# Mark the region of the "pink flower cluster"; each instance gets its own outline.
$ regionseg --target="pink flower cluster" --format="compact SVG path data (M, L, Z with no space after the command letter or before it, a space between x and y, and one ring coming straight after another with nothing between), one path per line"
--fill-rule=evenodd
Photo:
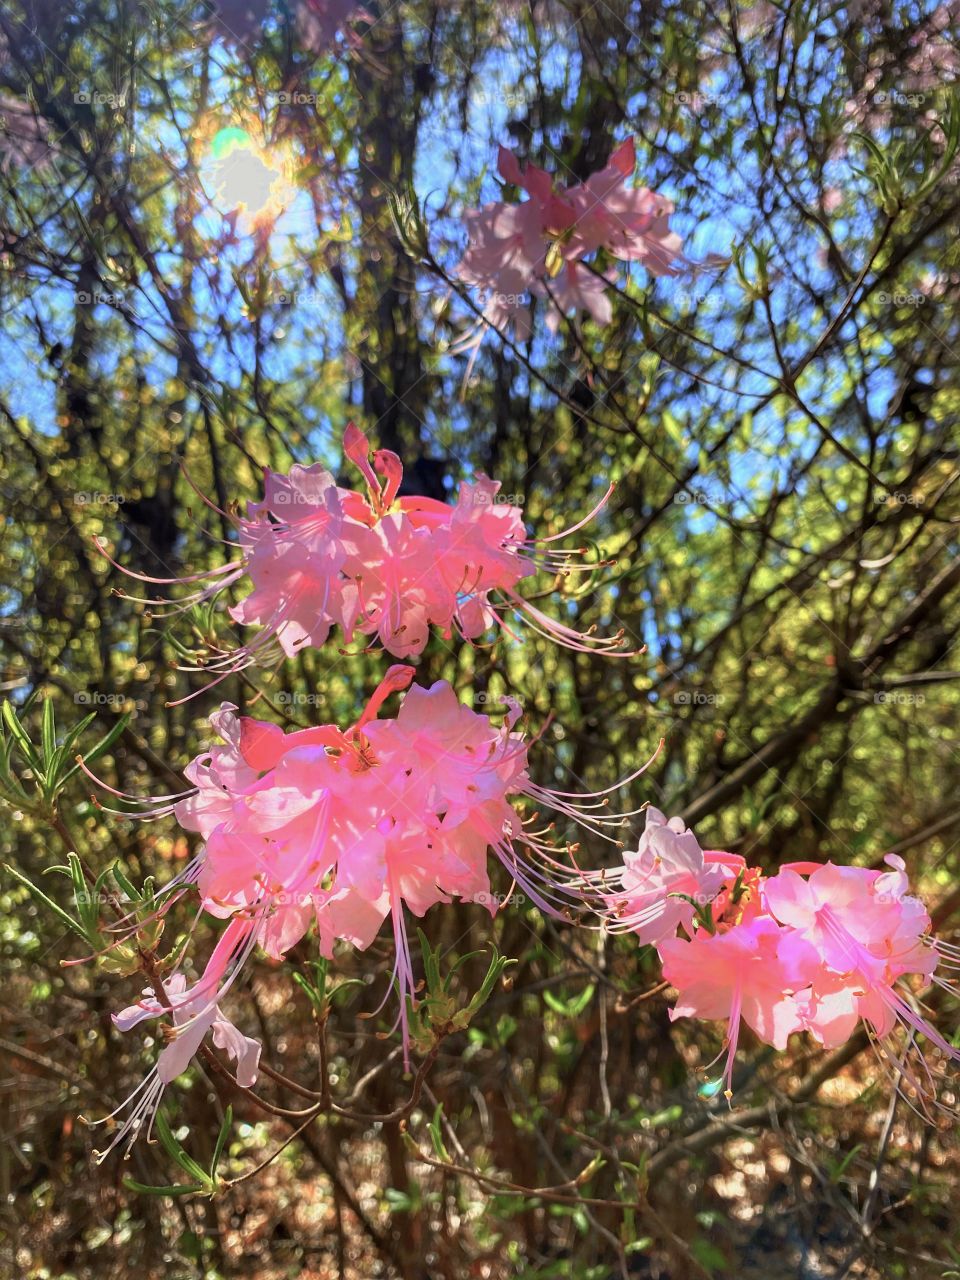
M552 176L534 164L522 169L513 153L500 147L498 169L503 180L526 192L528 199L520 203L492 202L464 215L470 242L457 270L463 281L480 289L484 299L483 320L500 331L511 327L517 339L524 342L531 334L530 296L547 299L549 327L556 328L562 314L584 310L599 324L608 324L613 315L607 289L611 278L586 260L601 250L617 259L639 262L655 275L675 274L683 242L668 226L673 203L647 188L628 186L636 165L634 142L629 138L612 153L605 167L582 182L559 191Z
M568 917L583 903L588 879L535 824L536 813L524 820L514 803L525 796L602 835L631 815L597 816L597 802L607 795L576 797L538 787L527 775L527 745L514 727L520 711L512 704L501 727L461 703L448 682L409 689L395 718L376 718L389 696L410 686L415 669L402 665L391 667L355 725L344 731L330 724L286 733L275 723L239 716L229 703L210 719L222 742L195 758L184 772L194 788L186 795L153 797L152 817L174 813L182 827L203 836L203 850L178 879L181 890L196 884L205 912L231 921L199 981L189 990L178 973L164 983L164 999L153 991L114 1019L123 1030L168 1012L174 1019L169 1041L155 1069L134 1096L139 1100L119 1135L137 1130L159 1101L164 1085L185 1068L207 1032L236 1059L240 1084L256 1078L257 1054L253 1045L220 1014L218 1003L256 945L278 959L315 926L321 953L331 958L336 940L366 949L390 916L397 950L388 995L395 981L401 992L399 1022L404 1026L416 985L404 921L405 907L421 917L431 906L458 898L498 910L499 899L491 894L488 862L491 851L527 897L549 915Z
M678 818L667 821L653 808L637 852L626 854L623 867L602 877L604 908L611 928L635 932L640 942L657 945L665 977L680 993L671 1016L728 1021L725 1081L729 1092L741 1021L762 1040L782 1050L793 1032L806 1032L828 1049L845 1043L861 1021L892 1062L899 1051L891 1038L898 1027L906 1031L908 1047L922 1035L946 1058L960 1062L960 1053L917 1011L906 978L949 985L935 970L957 966L952 948L930 936L930 918L923 904L911 894L902 858L888 856L889 871L814 863L787 865L768 878L737 855L703 850ZM896 1066L922 1103L937 1096L933 1074L922 1056L911 1066L908 1053Z
M315 923L323 954L330 955L336 938L366 948L392 912L397 936L397 972L407 992L413 987L402 924L403 903L420 916L433 904L457 896L469 901L490 902L487 850L491 845L516 875L523 875L511 842L524 834L508 796L526 789L526 747L511 729L516 712L501 729L459 702L449 683L410 689L395 719L375 719L376 711L390 694L411 684L413 667L391 667L360 720L346 732L329 725L286 733L275 724L238 716L228 704L213 719L224 744L195 760L185 772L197 791L175 804L178 822L205 838L197 885L205 908L214 915L243 915L257 922L260 943L271 956L281 956Z
M136 578L156 585L207 582L178 607L201 601L248 576L253 588L228 612L236 622L261 628L252 642L207 662L205 669L224 677L254 664L297 655L305 647L322 647L336 624L350 643L356 634L375 638L392 655L403 658L422 653L433 626L449 638L454 631L471 641L497 627L516 640L505 615L518 612L541 635L572 649L630 656L622 646L622 631L609 638L582 633L546 615L518 593L517 585L540 568L560 576L585 567L575 563L576 551L552 550L549 544L586 525L609 498L612 486L587 518L555 537L530 540L519 507L499 500L499 483L479 474L474 482L463 481L455 506L425 497L398 497L403 471L399 457L386 449L371 453L367 437L351 422L344 433L344 452L365 478L366 494L342 488L322 465L292 467L288 475L266 471L264 500L248 504L246 517L233 517L240 546L239 557L209 572L178 579Z
M613 831L642 810L607 817L610 789L586 795L547 789L532 781L515 703L499 726L464 704L447 682L412 688L413 667L391 666L356 723L346 729L330 724L289 731L225 705L210 720L220 740L187 766L188 793L153 797L152 816L171 815L202 839L201 851L174 882L162 910L189 888L197 888L203 911L228 923L200 978L190 986L180 966L115 1018L121 1029L167 1017L166 1041L153 1070L123 1107L131 1110L113 1144L151 1122L166 1084L184 1070L207 1036L234 1060L239 1085L256 1081L260 1049L221 1013L220 1003L256 947L279 959L314 928L321 954L331 958L337 942L367 949L390 917L396 952L387 994L397 986L405 1052L408 1014L417 986L404 917L456 899L499 908L490 884L491 855L528 899L547 914L566 919L598 916L602 926L658 948L665 978L680 993L672 1015L727 1021L725 1083L729 1095L742 1022L779 1050L799 1031L828 1048L842 1044L860 1023L923 1108L937 1096L935 1072L916 1046L924 1038L943 1059L960 1060L960 1053L919 1012L914 987L931 982L950 987L943 970L960 967L960 951L932 937L930 915L909 888L903 860L889 856L887 871L809 863L787 865L769 877L734 853L703 849L681 820L649 807L642 837L612 870L583 869L576 845L557 844L538 814L545 808L624 850ZM347 636L376 634L385 649L404 655L421 652L432 626L473 639L492 625L507 626L494 598L527 615L538 631L573 648L588 649L592 640L548 619L514 591L544 561L556 571L569 567L565 552L550 560L527 538L517 506L496 503L497 485L483 477L462 487L457 505L399 496L403 468L396 454L370 450L365 435L350 425L344 451L364 477L366 493L342 489L322 467L294 467L287 477L267 472L264 497L236 521L241 555L224 567L194 577L202 599L248 575L253 589L230 611L235 620L262 628L251 644L213 664L224 676L266 656L322 644L336 623ZM395 717L379 716L385 702L397 692L405 695Z

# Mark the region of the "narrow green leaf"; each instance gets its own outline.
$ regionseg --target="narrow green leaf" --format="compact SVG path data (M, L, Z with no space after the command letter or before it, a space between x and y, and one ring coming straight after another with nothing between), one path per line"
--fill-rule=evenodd
M96 712L91 712L86 715L66 734L62 745L62 749L68 752L74 748L77 742L90 725L96 718Z
M42 705L41 724L41 742L45 765L49 768L55 755L57 747L53 700L49 697L44 700Z
M304 992L317 1012L322 1013L326 1007L326 998L302 973L294 971L291 976L293 980Z
M29 737L18 719L13 706L6 700L0 707L0 716L17 745L29 766L38 777L42 775L43 770L41 762Z
M591 983L586 986L581 994L570 1002L570 1012L572 1017L579 1017L589 1005L594 995L596 989L595 984Z
M439 965L439 948L433 951L428 940L422 930L418 928L417 930L422 952L424 973L428 990L432 992L437 992L441 990L442 986Z
M196 1184L173 1184L165 1186L151 1186L141 1183L130 1177L125 1176L122 1180L125 1187L136 1193L155 1196L181 1196L204 1193L207 1189L204 1185Z
M232 1127L233 1117L232 1106L227 1106L223 1122L218 1136L211 1162L210 1171L210 1180L216 1184L217 1171L227 1138Z
M118 885L129 901L134 903L142 901L145 896L138 892L121 868L119 862L115 862L111 869L113 877Z
M83 755L84 762L89 765L112 747L130 722L130 715L126 712L94 746L94 747ZM61 785L74 776L79 770L79 764L75 763L61 779Z
M81 923L73 918L23 874L8 864L4 864L5 870L27 889L31 895L56 917L61 923L84 939L88 940L87 934Z
M832 1182L837 1183L841 1180L848 1167L862 1149L864 1144L860 1143L855 1145L851 1150L847 1152L841 1160L832 1168L830 1176Z
M209 1187L210 1181L208 1174L186 1151L173 1133L166 1118L162 1112L158 1110L155 1121L155 1130L162 1144L169 1155L189 1174L199 1181L202 1187Z
M433 1118L428 1127L435 1154L441 1159L450 1162L450 1157L443 1141L441 1128L442 1104L438 1103L434 1112Z

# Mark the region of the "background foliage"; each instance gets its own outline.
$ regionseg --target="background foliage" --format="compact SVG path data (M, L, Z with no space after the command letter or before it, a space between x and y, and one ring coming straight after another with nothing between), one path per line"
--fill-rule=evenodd
M541 531L573 524L616 479L616 495L593 528L597 556L615 560L576 596L555 592L545 607L648 645L644 657L619 664L526 641L489 650L432 640L419 679L446 678L493 713L503 692L521 697L532 733L554 717L534 756L545 781L606 786L666 741L657 763L630 791L694 823L704 847L728 847L770 866L795 857L873 862L901 851L949 936L960 908L957 697L960 260L956 10L953 4L555 0L370 3L356 43L311 51L291 10L232 5L213 15L160 0L129 4L13 0L0 8L0 290L5 338L0 380L2 684L36 742L45 698L62 732L94 712L84 746L133 713L99 766L123 790L168 791L207 738L206 715L224 697L287 723L351 719L374 685L381 657L310 652L272 677L232 678L212 690L173 668L180 645L227 633L222 614L167 626L113 590L125 584L92 545L100 535L131 568L164 577L221 560L224 530L181 474L221 506L257 495L261 467L339 458L339 435L348 416L406 460L410 490L442 497L475 469L499 478ZM150 1197L123 1186L183 1180L164 1144L93 1165L94 1134L77 1121L116 1106L157 1050L109 1023L142 981L95 964L62 967L84 948L11 874L2 881L0 1159L5 1274L30 1277L195 1276L435 1277L948 1276L958 1270L956 1139L895 1106L862 1042L838 1054L745 1052L734 1112L698 1089L720 1038L669 1019L652 960L628 942L560 928L521 901L490 921L478 906L438 909L419 922L446 965L491 942L518 962L468 1029L446 1039L408 1121L320 1118L255 1177L207 1197ZM691 267L672 280L621 270L612 326L536 324L529 345L487 334L473 361L458 349L477 317L455 279L464 210L499 194L493 166L501 140L566 181L587 176L630 133L637 139L642 181L673 198ZM188 848L173 826L105 822L74 776L49 820L8 803L1 833L5 860L65 906L70 883L46 872L75 846L98 873L117 859L133 883L173 874ZM389 973L387 942L341 960L327 1034L334 1088L361 1113L389 1112L410 1092L397 1051L368 1019ZM268 1157L297 1125L196 1069L171 1098L176 1137L205 1169L228 1104L234 1109L221 1167L234 1180ZM280 967L261 960L233 1004L283 1074L313 1087L320 1053L309 1000L289 979L311 956L305 943ZM222 128L241 128L281 166L299 194L275 224L254 229L216 205L211 152ZM464 1006L487 970L482 956L460 969L453 986ZM288 1111L300 1105L293 1089L272 1081L263 1095ZM452 1168L431 1168L430 1120Z

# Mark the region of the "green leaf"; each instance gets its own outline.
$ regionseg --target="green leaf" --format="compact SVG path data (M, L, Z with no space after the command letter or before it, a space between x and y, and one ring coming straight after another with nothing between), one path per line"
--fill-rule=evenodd
M8 864L4 864L5 870L27 889L34 898L39 902L68 928L88 942L88 935L81 923L73 918L23 874Z
M24 803L28 803L28 797L19 780L12 771L11 762L12 746L5 737L0 736L0 777L3 781L3 787L14 794L15 798L11 803L18 803L21 797Z
M213 1185L209 1176L206 1172L186 1151L173 1133L165 1116L162 1111L158 1111L155 1120L155 1130L162 1144L167 1152L184 1170L198 1181L202 1189L213 1190Z
M422 953L422 959L427 988L431 992L439 992L444 988L441 979L439 965L439 948L433 951L428 940L422 930L418 928L417 931Z
M84 763L89 765L110 749L127 727L130 721L130 713L124 713L120 718L100 740L95 744L93 748L83 755ZM74 763L72 767L60 778L61 786L78 772L80 767L78 763Z
M624 1252L628 1255L635 1253L643 1253L649 1251L655 1242L651 1236L646 1236L637 1239L625 1245Z
M78 914L86 929L88 938L96 933L99 924L101 895L107 871L104 871L91 888L87 883L80 858L75 851L69 851L68 857L69 874L72 882L75 902Z
M43 772L42 762L37 754L29 737L18 719L13 707L9 701L5 701L0 708L0 716L17 745L25 760L32 770L39 778Z
M326 1006L326 1001L324 995L317 990L301 972L293 972L291 976L293 981L304 991L311 1003L318 1012L323 1012Z
M89 726L96 718L96 712L91 712L84 716L65 736L61 749L67 751L72 750L76 743Z
M388 1187L385 1192L385 1197L390 1207L393 1212L409 1212L412 1207L412 1201L410 1197L401 1191L392 1187Z
M53 699L48 697L43 702L41 720L41 741L44 760L48 767L55 757L57 746Z
M146 895L139 892L128 878L122 869L119 862L115 862L111 869L113 877L120 889L128 900L135 903L147 900Z
M850 1151L846 1153L840 1161L831 1169L830 1176L831 1181L835 1183L840 1181L850 1164L854 1160L856 1156L863 1148L864 1144L860 1143L854 1146Z
M208 1189L203 1185L197 1184L172 1184L164 1186L151 1186L141 1183L130 1177L125 1176L122 1180L125 1187L130 1190L140 1194L156 1196L171 1196L175 1197L203 1193Z
M442 1104L438 1103L434 1112L433 1118L428 1127L435 1154L442 1160L449 1162L450 1157L443 1141L441 1129Z
M210 1180L216 1184L218 1167L233 1121L233 1115L232 1106L228 1105L225 1112L224 1119L217 1140L210 1165Z
M581 1015L588 1006L593 997L595 990L595 984L589 983L579 995L566 1000L562 999L548 989L543 992L544 1001L551 1010L564 1018L573 1019Z
M707 1272L711 1275L718 1271L726 1271L728 1267L727 1259L723 1252L713 1243L704 1238L699 1238L691 1242L690 1252Z

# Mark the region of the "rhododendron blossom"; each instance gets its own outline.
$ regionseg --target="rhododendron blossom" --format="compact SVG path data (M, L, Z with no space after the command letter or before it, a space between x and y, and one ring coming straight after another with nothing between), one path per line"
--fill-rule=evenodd
M176 972L161 981L164 998L159 999L153 988L147 988L139 1002L114 1015L113 1020L118 1029L126 1031L148 1019L169 1016L173 1024L167 1028L167 1043L158 1056L155 1066L130 1097L107 1120L134 1104L133 1109L102 1158L127 1134L136 1135L147 1120L149 1129L166 1086L186 1070L208 1032L212 1032L213 1043L235 1061L237 1083L242 1087L251 1087L257 1080L261 1046L258 1041L242 1034L220 1011L217 1002L226 992L232 981L230 970L235 974L251 947L252 930L248 921L238 918L233 921L219 940L201 977L193 987L188 987L184 973Z
M728 877L728 867L714 862L712 854L704 854L694 835L679 818L667 819L657 808L646 809L645 829L635 852L625 852L623 865L598 876L608 929L636 933L639 944L655 944L676 934L679 925L691 932L696 911L712 901Z
M520 203L492 202L464 215L470 243L457 269L461 279L479 289L484 300L483 322L500 330L512 326L519 341L530 335L530 299L533 294L548 300L548 323L555 329L564 313L585 311L599 324L608 324L613 314L606 289L613 278L585 260L601 250L619 259L639 262L655 276L675 274L683 242L668 226L673 203L647 188L628 186L637 162L632 138L615 149L604 168L581 183L559 190L552 175L532 164L522 169L513 153L501 146L497 168L504 181L523 190L528 198Z
M690 940L668 939L659 944L664 978L679 989L679 999L670 1017L685 1016L711 1020L728 1019L727 1058L724 1079L729 1092L741 1021L746 1021L762 1040L784 1050L789 1035L800 1026L793 990L804 983L805 970L798 968L789 933L767 916L759 915L728 930L712 934L699 929Z
M176 580L132 575L149 584L205 584L175 608L183 609L249 577L252 587L228 612L236 622L261 628L249 644L206 661L203 668L223 677L253 664L297 655L304 646L321 647L336 624L350 643L356 634L374 638L392 655L403 658L421 653L433 627L474 641L495 627L514 637L506 614L521 613L536 632L571 649L629 657L620 632L608 638L580 632L549 617L517 592L518 583L542 569L559 576L588 566L574 563L579 551L554 550L548 545L587 524L608 500L612 486L589 515L564 533L541 539L528 538L519 506L499 501L500 484L482 475L462 483L455 505L423 497L399 497L403 466L396 454L382 449L371 453L366 436L351 423L344 434L344 451L364 477L366 493L341 488L322 465L293 466L287 475L266 471L263 501L248 504L246 516L231 517L238 534L239 556L214 570Z
M915 1039L922 1036L948 1060L960 1061L960 1053L918 1010L906 978L951 986L936 970L957 966L957 951L930 936L931 919L920 900L910 895L903 859L890 855L886 872L858 867L805 863L784 866L773 878L730 860L725 884L705 913L679 921L687 935L658 940L664 976L680 993L672 1015L728 1020L725 1080L729 1092L741 1019L763 1040L782 1050L791 1033L807 1031L822 1045L835 1048L846 1041L861 1021L881 1053L914 1091L922 1107L936 1100L936 1080ZM906 1034L902 1043L891 1037L899 1026Z
M607 792L580 797L539 787L527 773L527 744L514 728L520 711L513 703L501 727L461 703L448 682L409 689L395 718L376 718L387 697L410 686L413 667L392 666L356 724L344 731L330 724L285 733L278 725L239 715L228 703L211 720L222 742L197 757L184 771L194 788L186 795L154 797L152 816L174 813L182 826L203 836L203 850L174 883L181 893L196 883L205 912L231 921L199 984L188 990L181 983L165 984L166 1003L150 995L117 1021L125 1028L170 1010L176 1036L163 1053L141 1104L146 1110L169 1078L181 1071L208 1029L237 1057L239 1072L256 1070L253 1051L220 1015L217 1004L255 945L279 959L315 924L321 954L330 958L336 940L367 948L390 916L397 950L391 981L401 991L399 1021L404 1026L416 984L404 920L405 908L420 917L433 905L459 899L485 905L494 915L499 900L490 893L489 861L491 852L527 897L549 915L567 918L584 906L584 889L591 880L541 826L536 811L525 817L515 806L524 796L605 837L629 815L604 816Z
M956 1053L912 1008L896 986L899 977L913 974L929 980L938 964L938 954L929 937L930 917L920 900L909 895L903 860L894 856L887 860L894 869L887 873L826 863L807 877L788 867L764 883L765 902L772 915L809 945L819 963L806 999L805 1027L825 1046L837 1045L846 1038L844 1022L838 1024L835 1015L837 997L843 995L850 1001L849 1030L861 1016L879 1038L888 1035L898 1022L927 1037L949 1056ZM829 1023L819 1019L821 1003L831 1015Z

